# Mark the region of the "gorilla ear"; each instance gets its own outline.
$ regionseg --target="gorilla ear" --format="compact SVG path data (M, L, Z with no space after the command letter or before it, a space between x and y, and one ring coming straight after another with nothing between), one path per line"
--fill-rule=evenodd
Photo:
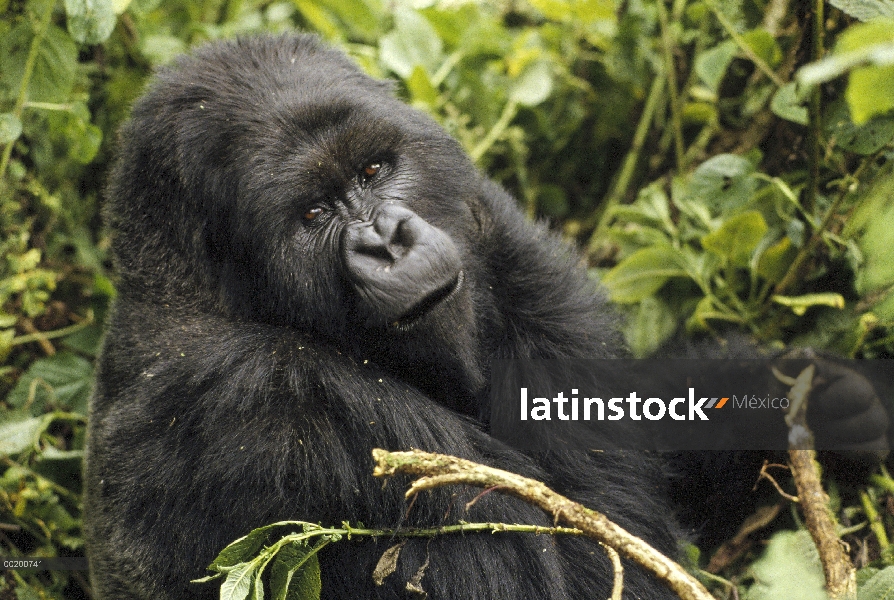
M219 198L223 195L233 193L233 185L227 185L227 180L231 179L232 165L236 164L233 155L238 146L232 139L232 134L226 122L216 118L205 109L201 100L196 100L189 106L182 108L179 115L176 137L176 148L177 168L182 184L189 192L194 201L199 201L203 198Z
M493 216L484 205L478 196L472 196L465 201L475 222L479 234L486 236L493 230L494 224Z

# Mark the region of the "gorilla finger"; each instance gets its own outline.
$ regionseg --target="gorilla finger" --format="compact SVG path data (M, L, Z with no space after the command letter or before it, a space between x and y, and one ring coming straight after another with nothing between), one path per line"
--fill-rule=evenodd
M859 443L833 445L829 451L839 454L852 461L861 463L885 460L890 452L890 446L886 436L872 440Z
M879 437L884 437L888 430L889 420L887 413L880 403L876 403L868 411L843 419L820 419L817 423L810 423L822 445L845 443L860 443L867 441L874 440Z
M825 416L833 417L842 417L863 412L880 403L875 390L870 381L854 370L846 369L826 384L821 386L815 396L814 407ZM830 376L823 373L824 379Z

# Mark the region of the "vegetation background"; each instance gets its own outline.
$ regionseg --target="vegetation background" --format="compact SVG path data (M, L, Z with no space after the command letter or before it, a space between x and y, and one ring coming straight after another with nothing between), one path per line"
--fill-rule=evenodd
M313 31L349 53L372 76L395 79L400 96L430 114L459 139L480 167L511 190L531 218L544 218L581 251L627 317L624 330L634 354L647 355L677 331L721 337L732 330L742 330L769 347L808 345L860 358L894 358L894 4L891 0L671 0L290 0L169 0L0 0L0 449L0 556L81 556L80 475L87 401L104 318L116 291L99 210L120 124L154 69L202 41L262 32ZM720 598L823 598L815 555L784 508L781 533L755 532L728 557L690 548L692 567ZM859 486L828 485L860 574L861 600L886 597L894 588L892 570L870 578L894 560L888 536L894 529L894 481L883 467ZM86 572L0 572L0 599L91 598Z

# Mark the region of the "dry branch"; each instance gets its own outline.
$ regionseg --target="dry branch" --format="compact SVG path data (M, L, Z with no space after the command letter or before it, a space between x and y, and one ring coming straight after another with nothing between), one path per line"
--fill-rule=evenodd
M809 365L794 379L783 376L777 372L775 376L785 383L792 386L788 394L791 404L786 420L790 430L789 441L792 448L804 448L806 444L810 449L790 449L788 453L790 465L807 528L817 548L825 577L827 591L833 600L852 598L856 597L856 586L855 571L838 536L834 517L829 508L829 497L821 486L820 470L813 447L813 437L806 420L808 397L813 385L814 365Z
M556 522L562 521L581 530L588 536L648 569L664 581L682 600L712 600L712 597L702 585L679 565L608 519L605 515L585 507L553 491L541 482L512 473L451 456L429 453L417 450L402 452L391 452L374 448L373 455L376 464L373 474L378 477L389 477L400 473L419 477L410 487L406 494L408 498L422 491L448 485L469 485L485 488L496 488L498 492L513 495L541 508L554 517Z

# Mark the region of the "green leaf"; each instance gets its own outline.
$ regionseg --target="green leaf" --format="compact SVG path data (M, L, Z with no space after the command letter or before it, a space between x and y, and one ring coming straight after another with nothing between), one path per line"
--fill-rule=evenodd
M650 355L674 334L677 328L676 313L664 302L652 296L643 299L635 310L633 318L628 321L624 331L625 337L632 352L635 357L645 357Z
M0 144L7 144L16 140L22 134L22 122L14 113L2 113L0 116Z
M829 0L831 5L837 8L843 12L862 21L867 21L875 18L884 17L894 17L894 3L889 0Z
M420 102L428 106L433 107L437 104L438 92L432 83L430 78L426 70L420 64L414 67L410 77L406 79L406 83L411 99L415 102Z
M877 573L858 590L857 596L857 600L894 600L894 566L889 566Z
M857 269L856 289L862 296L891 286L894 282L894 246L891 242L891 232L890 225L894 220L894 202L890 202L894 194L894 178L890 174L879 179L867 193L846 225L842 235L855 239L863 256L863 262Z
M252 584L256 565L251 562L245 562L235 566L227 573L227 577L221 586L220 593L220 600L244 600L248 597L252 590Z
M855 70L851 73L849 82L845 93L845 97L850 107L853 121L858 124L865 123L874 116L889 113L894 107L894 66L887 67L867 67Z
M783 531L773 535L762 557L753 563L751 569L756 582L747 592L746 600L829 600L824 588L824 577L817 552L808 531L800 531Z
M64 4L67 16L67 24L68 30L72 37L79 42L87 44L98 44L103 42L112 34L116 21L116 14L113 0L65 0Z
M310 548L304 543L295 542L280 549L275 558L271 567L270 578L271 592L275 600L319 600L321 593L321 579L319 563L316 553L322 545Z
M850 70L851 74L845 94L854 123L864 123L874 116L885 114L894 108L894 19L879 19L851 27L840 36L831 57L802 69L797 76L806 83L816 83L828 80Z
M14 406L21 407L29 404L33 413L42 412L47 403L84 413L92 384L93 374L93 365L88 361L70 352L61 352L55 355L35 361L21 378L7 397L7 401Z
M755 169L750 161L740 156L731 154L720 154L709 159L697 167L689 180L688 195L716 211L725 212L742 206L751 199L759 183L752 175Z
M296 6L304 18L311 29L331 40L337 40L343 38L343 33L340 29L335 16L319 4L313 0L293 0Z
M754 53L766 63L771 66L777 65L782 60L782 52L775 38L767 31L761 28L757 28L744 33L742 37Z
M880 19L871 22L854 25L845 31L839 38L832 55L820 61L807 65L799 70L796 76L804 85L813 85L825 82L851 71L857 72L865 68L872 70L876 68L885 69L894 66L894 19ZM870 94L870 101L874 101L877 97L885 95L885 88ZM854 116L855 122L861 122Z
M534 106L541 103L550 95L553 85L552 69L550 63L544 60L539 60L525 67L520 75L512 84L509 91L510 98L521 105Z
M612 0L530 0L530 4L548 19L560 22L573 22L587 25L602 21L614 22L616 6Z
M380 2L376 0L294 0L296 6L313 29L323 34L330 39L343 39L347 37L354 41L358 39L372 43L380 36L383 19L385 12Z
M280 526L280 522L255 529L248 534L232 542L221 551L207 568L213 571L221 571L248 561L257 555L259 550L268 542L270 530Z
M815 306L827 306L840 309L844 308L845 304L844 298L840 294L834 293L815 293L792 297L776 295L772 296L772 301L790 308L796 315L801 316L805 314L808 308Z
M838 146L848 151L863 155L873 154L894 140L894 117L877 117L864 124L858 125L851 121L846 103L838 101L829 108L825 130L826 134L830 139L834 139Z
M748 211L728 219L716 230L702 237L701 242L705 249L721 257L733 265L747 267L750 263L751 256L768 229L767 225L762 214L757 211Z
M712 92L717 94L723 78L737 51L737 47L735 42L731 40L727 40L708 50L701 53L696 59L694 65L695 72L699 77Z
M152 63L157 65L169 63L179 55L186 51L187 47L183 40L174 36L161 34L147 35L142 41L140 46L142 52Z
M380 58L385 65L403 79L410 77L416 65L421 66L431 74L435 73L442 61L442 42L433 26L418 12L400 7L395 14L395 29L382 38L379 45Z
M715 122L718 116L717 108L714 104L706 102L686 102L683 107L682 114L684 124L689 125L704 125L710 123Z
M804 104L805 99L803 94L799 93L799 87L804 89L804 86L800 86L796 81L792 81L779 88L774 95L771 102L771 109L773 113L782 118L803 125L807 125L809 121L808 116L808 111Z
M882 321L889 324L894 325L894 287L887 294L883 294L877 302L871 307L871 311Z
M771 283L776 283L782 279L793 261L797 253L791 242L787 236L765 249L760 256L757 263L757 274Z
M0 456L8 456L17 454L37 447L40 435L46 428L52 420L51 416L43 416L33 417L29 410L19 410L8 411L0 417Z
M634 303L654 294L670 277L686 277L687 273L682 266L683 259L677 250L669 246L664 247L656 246L639 250L624 260L605 275L602 282L608 289L614 301L620 303Z
M49 25L38 49L27 93L28 100L42 102L63 102L67 101L73 87L77 64L77 47L69 35L58 27ZM0 43L0 70L7 85L17 88L22 80L26 61L34 35L29 23L24 23L15 27Z
M73 139L68 154L70 158L81 164L89 164L95 157L100 147L102 140L102 130L98 127L89 123L84 124L78 135Z

